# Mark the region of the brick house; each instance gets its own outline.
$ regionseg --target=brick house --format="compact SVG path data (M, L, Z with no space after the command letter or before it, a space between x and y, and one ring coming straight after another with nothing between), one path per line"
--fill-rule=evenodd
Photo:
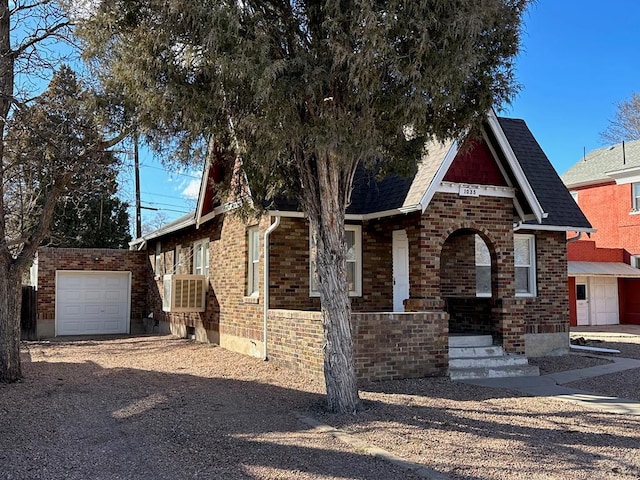
M566 248L567 232L593 231L523 121L489 115L480 140L463 150L454 142L432 145L413 178L389 177L379 181L361 169L355 181L352 202L347 212L348 279L353 312L352 321L357 371L361 379L385 379L446 374L448 366L448 339L450 334L486 333L509 353L533 356L568 352L569 313ZM246 222L231 214L232 206L214 205L211 195L213 168L205 168L197 211L133 242L132 248L145 253L152 271L147 292L147 310L160 330L215 343L245 354L262 357L322 375L322 331L318 298L314 283L308 223L294 205L282 202L260 219Z
M570 325L596 325L625 323L640 324L640 140L601 148L588 153L561 177L590 222L597 230L589 239L581 238L568 244L570 309Z

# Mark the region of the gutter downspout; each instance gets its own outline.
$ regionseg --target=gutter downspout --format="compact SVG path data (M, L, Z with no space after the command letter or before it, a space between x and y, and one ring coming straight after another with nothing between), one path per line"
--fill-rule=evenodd
M263 360L268 361L267 348L267 322L269 306L269 238L271 233L279 226L281 217L276 215L275 222L270 225L265 232L264 237L264 272L263 283L264 287L263 314Z
M582 233L584 232L578 232L578 233L576 236L568 238L566 242L568 244L578 240L582 237Z

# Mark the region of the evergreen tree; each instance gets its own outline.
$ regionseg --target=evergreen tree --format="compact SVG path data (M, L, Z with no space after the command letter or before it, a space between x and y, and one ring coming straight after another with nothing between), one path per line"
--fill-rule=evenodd
M136 106L136 121L153 145L171 149L185 160L223 148L234 151L223 159L232 164L238 154L255 200L268 200L283 192L296 198L307 215L317 253L316 264L324 329L325 377L329 409L353 413L359 407L350 326L350 303L346 282L345 211L349 203L356 166L376 164L384 172L414 170L429 139L458 138L481 123L489 108L509 100L515 90L511 61L518 50L521 16L528 0L393 0L389 1L339 0L314 1L302 0L104 0L82 28L89 58L99 61L105 81L118 84L125 98Z
M51 228L51 232L45 243L51 246L73 248L105 248L126 249L131 239L129 217L127 210L128 204L121 201L117 196L117 164L113 158L114 163L90 178L76 176L56 206Z

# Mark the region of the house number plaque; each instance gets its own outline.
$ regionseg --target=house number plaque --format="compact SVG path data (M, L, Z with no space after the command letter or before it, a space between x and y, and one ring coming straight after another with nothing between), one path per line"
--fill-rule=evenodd
M459 195L461 196L465 196L478 197L479 195L479 187L476 185L461 185L459 189Z

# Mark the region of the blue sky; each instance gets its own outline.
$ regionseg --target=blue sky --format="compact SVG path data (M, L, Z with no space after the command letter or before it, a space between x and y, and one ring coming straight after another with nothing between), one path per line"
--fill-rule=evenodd
M604 145L600 136L615 113L616 104L629 98L634 91L640 92L640 1L632 0L537 0L524 15L524 33L522 39L522 50L517 59L517 79L522 88L512 104L506 107L502 115L524 119L560 175L583 156L583 148L588 152ZM194 170L166 173L158 162L147 157L143 159L141 173L142 204L164 210L166 220L171 220L193 209L200 173ZM131 179L123 188L123 196L133 203L133 183ZM157 213L143 210L143 220L150 221ZM122 176L133 179L132 168Z
M629 98L634 91L640 93L640 2L633 0L610 0L606 1L584 0L540 0L531 6L524 17L525 29L522 39L522 51L517 60L517 77L522 89L511 106L502 115L524 119L560 175L582 158L584 148L588 151L605 146L599 134L606 129L616 110L616 104Z

